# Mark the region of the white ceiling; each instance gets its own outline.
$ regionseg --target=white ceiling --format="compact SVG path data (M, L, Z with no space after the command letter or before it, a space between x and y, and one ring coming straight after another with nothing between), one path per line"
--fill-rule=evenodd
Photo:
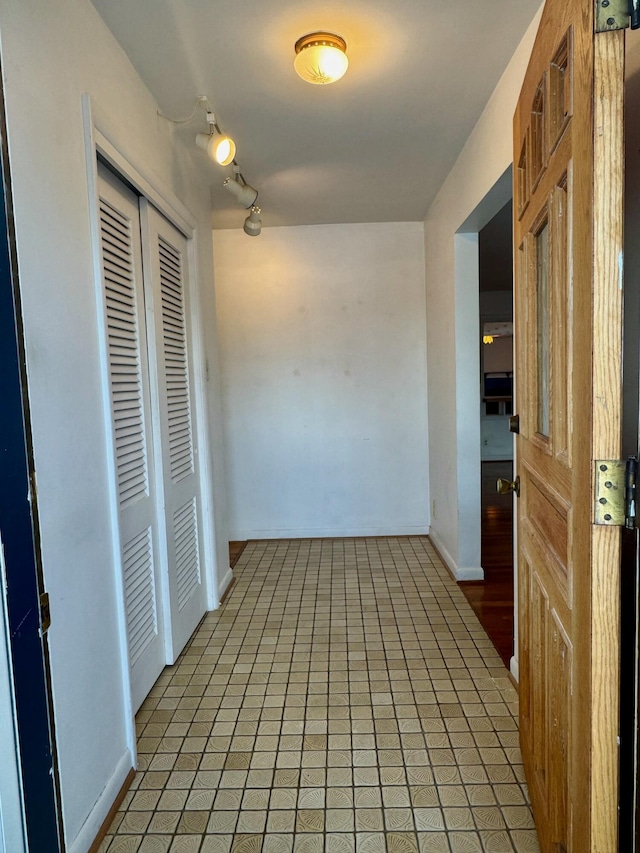
M298 0L92 0L166 114L177 118L190 114L197 94L207 94L222 130L236 139L238 162L247 181L259 190L264 226L275 225L422 220L471 131L514 50L539 6L540 0L339 0L326 2ZM294 42L302 35L321 28L344 36L351 67L341 81L329 86L312 86L299 79L293 70ZM221 183L230 170L214 166L198 148L206 181L210 181L214 228L240 228L245 215ZM207 129L203 109L192 123L177 130L188 137Z

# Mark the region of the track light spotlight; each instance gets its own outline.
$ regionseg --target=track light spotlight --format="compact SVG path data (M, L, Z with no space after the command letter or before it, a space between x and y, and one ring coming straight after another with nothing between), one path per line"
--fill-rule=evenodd
M234 140L221 132L208 99L206 95L198 95L192 113L184 119L173 119L160 112L157 114L173 124L180 125L190 123L194 118L199 107L203 105L206 110L206 120L209 126L209 133L198 133L195 140L197 145L206 151L210 158L220 165L226 166L234 162L236 147Z
M230 137L213 131L213 126L210 134L202 133L198 133L196 137L196 144L201 148L206 151L209 157L220 165L226 166L233 162L236 151L236 146L234 141Z
M245 219L244 226L244 232L250 236L257 236L261 233L262 221L260 216L261 212L261 208L257 206L253 205L250 210L249 216Z
M236 198L239 203L246 209L251 208L258 196L258 191L249 185L231 177L227 177L222 185L229 190Z

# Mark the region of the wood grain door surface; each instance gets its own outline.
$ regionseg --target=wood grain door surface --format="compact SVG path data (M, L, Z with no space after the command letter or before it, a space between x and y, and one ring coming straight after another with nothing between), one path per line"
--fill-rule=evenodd
M619 618L619 529L594 525L594 460L616 458L620 455L624 31L594 34L594 3L589 0L547 0L514 119L514 225L517 400L520 419L517 454L521 493L518 503L519 644L521 745L542 852L613 853L617 850L617 773Z

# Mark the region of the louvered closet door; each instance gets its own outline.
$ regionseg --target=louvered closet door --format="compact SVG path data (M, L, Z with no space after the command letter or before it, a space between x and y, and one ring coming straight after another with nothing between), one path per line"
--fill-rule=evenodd
M148 371L138 198L101 164L98 171L103 291L107 346L106 358L109 372L112 428L116 474L121 567L123 580L133 707L137 711L165 665L164 638L162 628L158 571L158 550L152 454L149 379Z
M148 322L149 333L154 335L153 350L156 356L156 383L162 451L162 485L164 496L168 565L168 581L171 617L171 642L174 660L183 648L206 610L206 600L203 580L200 491L195 426L193 368L188 299L189 268L186 238L148 203L143 200L141 208L144 238L144 257L147 292L152 291L153 310Z

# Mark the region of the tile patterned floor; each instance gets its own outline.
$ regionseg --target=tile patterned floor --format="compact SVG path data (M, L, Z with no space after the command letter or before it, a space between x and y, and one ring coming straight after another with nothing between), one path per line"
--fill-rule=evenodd
M100 853L435 853L528 853L539 850L529 805L518 746L516 694L499 657L463 596L425 537L376 539L267 541L249 542L234 571L238 581L221 610L207 615L177 663L164 671L138 715L139 772L101 847Z

